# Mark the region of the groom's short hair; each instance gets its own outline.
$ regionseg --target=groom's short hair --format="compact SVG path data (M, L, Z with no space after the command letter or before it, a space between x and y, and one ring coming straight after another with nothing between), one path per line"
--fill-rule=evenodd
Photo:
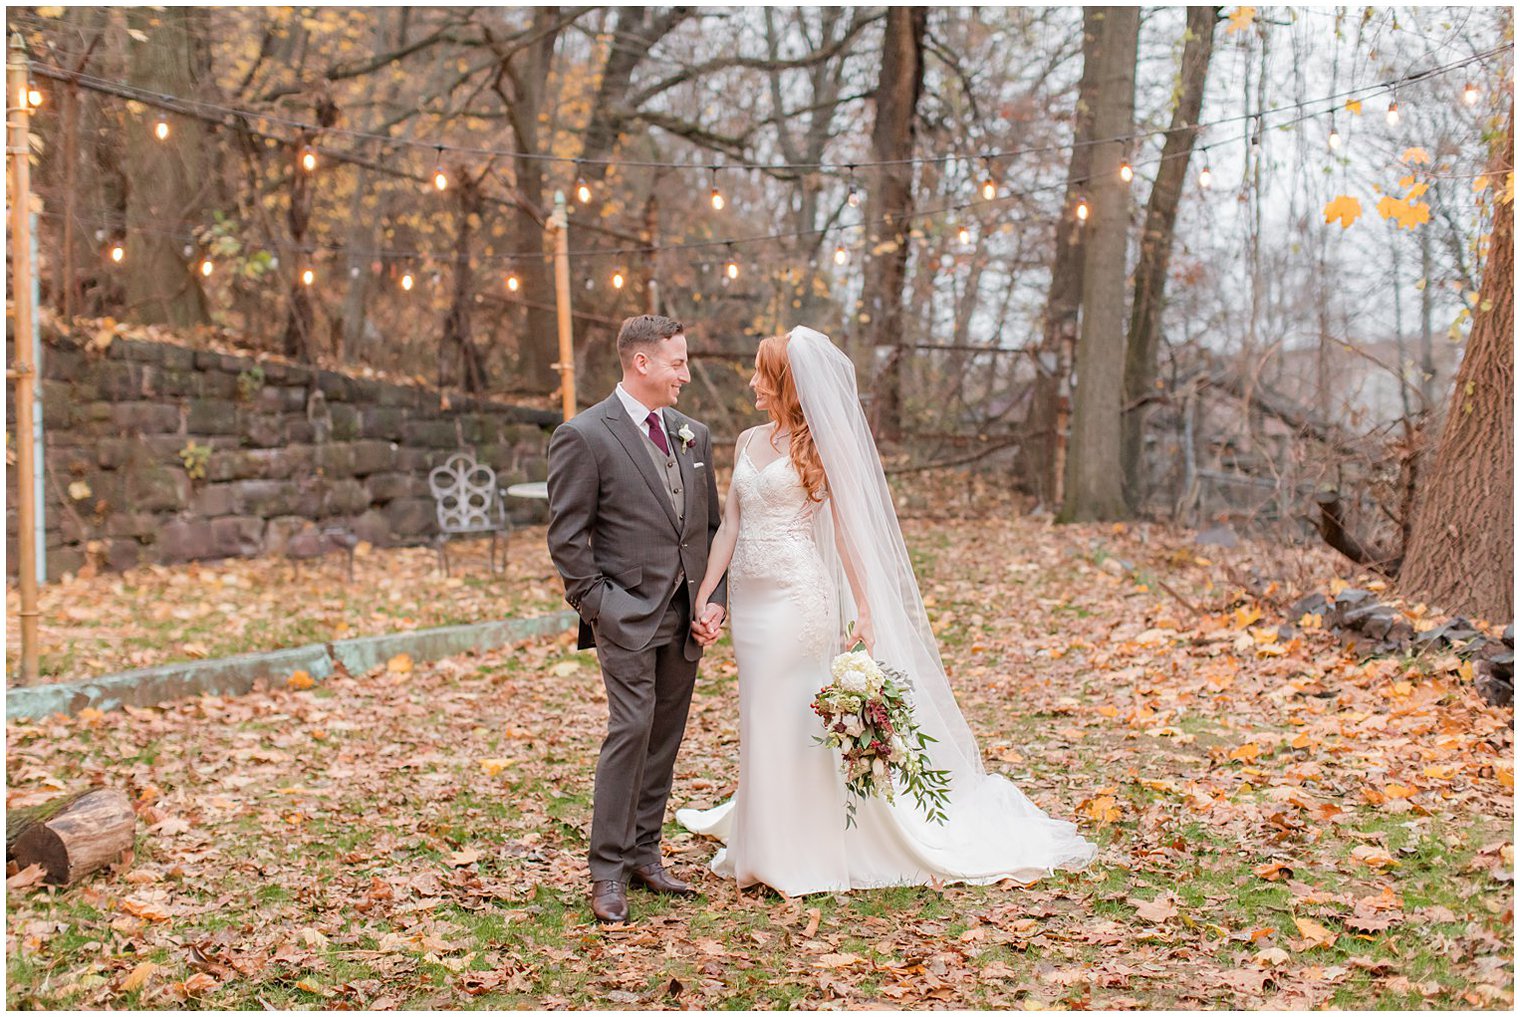
M666 316L645 314L626 318L621 324L617 337L617 348L620 361L625 367L630 364L634 353L641 348L648 348L684 331L682 323Z

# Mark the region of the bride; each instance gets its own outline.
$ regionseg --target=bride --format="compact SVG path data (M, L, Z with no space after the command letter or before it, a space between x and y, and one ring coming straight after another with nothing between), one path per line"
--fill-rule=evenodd
M771 421L739 436L730 493L692 614L701 637L715 639L722 610L706 603L726 569L739 680L740 754L737 791L731 800L706 811L679 809L676 818L685 828L723 841L710 868L742 886L762 883L787 895L936 882L990 883L1009 878L1028 883L1061 867L1084 867L1096 852L1071 823L1049 818L1006 778L984 771L978 747L954 699L917 587L878 455L858 400L852 362L823 334L803 327L761 342L751 386ZM908 674L918 724L937 741L929 746L932 766L951 771L946 823L928 821L908 796L860 801L854 826L846 827L846 790L837 749L814 742L823 730L809 703L830 677L830 664L850 623L873 656Z

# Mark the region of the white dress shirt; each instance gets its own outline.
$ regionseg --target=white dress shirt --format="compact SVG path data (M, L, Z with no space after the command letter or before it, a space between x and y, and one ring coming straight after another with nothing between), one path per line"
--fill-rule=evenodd
M615 391L628 414L633 420L637 429L648 438L649 432L648 417L651 412L655 412L659 420L662 433L665 429L663 415L642 404L639 400L634 397L619 383L616 387ZM667 448L670 444L669 435L666 433Z

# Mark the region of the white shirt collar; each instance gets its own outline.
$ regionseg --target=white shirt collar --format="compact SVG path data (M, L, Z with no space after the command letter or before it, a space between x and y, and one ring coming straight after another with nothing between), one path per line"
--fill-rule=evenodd
M636 425L641 431L645 428L649 414L654 411L644 405L627 391L619 382L615 390L623 406ZM657 413L663 430L664 426L663 415Z

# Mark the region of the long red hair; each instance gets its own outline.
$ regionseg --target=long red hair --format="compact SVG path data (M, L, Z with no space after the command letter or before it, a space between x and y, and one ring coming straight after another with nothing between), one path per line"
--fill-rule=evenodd
M757 351L755 368L768 403L768 413L778 432L790 432L789 455L811 501L822 502L827 489L827 478L818 452L803 414L792 375L786 349L789 339L788 335L773 335L762 340Z

